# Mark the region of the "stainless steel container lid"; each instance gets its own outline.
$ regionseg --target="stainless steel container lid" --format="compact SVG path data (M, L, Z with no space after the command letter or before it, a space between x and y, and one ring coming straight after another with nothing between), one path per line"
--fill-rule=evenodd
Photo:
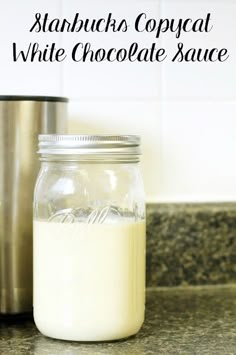
M0 101L26 101L45 102L62 102L66 103L69 101L68 98L64 97L52 96L38 96L20 95L0 95Z
M38 153L44 155L69 155L73 154L80 155L101 155L99 154L115 155L119 154L124 155L140 155L141 153L140 148L141 140L139 136L133 135L57 135L39 135L39 149Z

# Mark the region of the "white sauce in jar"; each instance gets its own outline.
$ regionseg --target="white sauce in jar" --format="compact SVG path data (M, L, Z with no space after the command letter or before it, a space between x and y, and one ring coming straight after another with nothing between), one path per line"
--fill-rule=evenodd
M121 339L137 333L141 327L144 319L145 289L145 222L122 222L111 224L62 223L34 221L34 317L37 327L44 335L65 340L90 341L97 341Z

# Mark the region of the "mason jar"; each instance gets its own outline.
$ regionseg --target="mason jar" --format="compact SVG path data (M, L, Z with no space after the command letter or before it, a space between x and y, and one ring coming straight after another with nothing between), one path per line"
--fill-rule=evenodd
M139 167L140 151L140 140L139 136L75 135L39 135L39 150L41 167L36 184L34 198L34 240L33 244L34 262L34 318L37 328L46 336L65 340L86 341L106 341L125 338L137 333L144 322L145 298L145 205L143 184Z

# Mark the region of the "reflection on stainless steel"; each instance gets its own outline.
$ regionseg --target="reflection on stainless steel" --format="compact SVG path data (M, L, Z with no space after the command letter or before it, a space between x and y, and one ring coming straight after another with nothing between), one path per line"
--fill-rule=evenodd
M39 166L36 154L37 148L37 138L39 133L66 133L66 100L61 98L27 97L0 97L0 313L19 313L31 311L32 307L32 206L34 185Z

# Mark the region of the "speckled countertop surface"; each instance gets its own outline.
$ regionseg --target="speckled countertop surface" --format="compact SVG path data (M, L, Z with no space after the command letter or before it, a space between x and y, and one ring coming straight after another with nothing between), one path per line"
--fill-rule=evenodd
M200 285L236 283L236 203L220 203L202 204L155 204L147 206L147 283L148 287L163 286L194 285Z
M141 331L137 336L124 341L99 344L82 344L58 341L47 338L39 334L31 320L9 321L0 318L0 355L28 355L32 354L43 355L67 355L82 354L131 355L153 354L184 355L202 355L206 354L219 355L230 355L236 354L236 285L227 286L214 286L179 288L148 289L147 294L146 321Z

